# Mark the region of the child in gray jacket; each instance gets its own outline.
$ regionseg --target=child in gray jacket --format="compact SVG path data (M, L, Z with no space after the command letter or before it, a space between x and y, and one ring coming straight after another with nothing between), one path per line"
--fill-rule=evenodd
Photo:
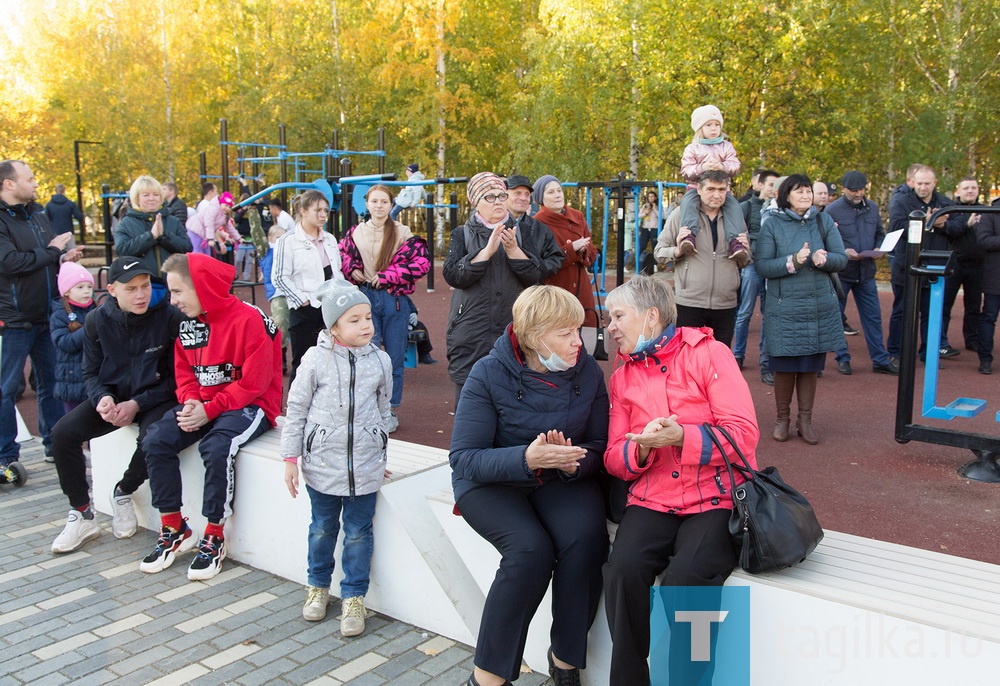
M364 632L366 613L363 600L369 586L373 537L372 524L378 490L385 476L387 435L392 385L392 365L388 355L371 344L374 329L369 299L354 286L337 280L326 282L319 293L325 329L320 332L317 344L306 352L288 394L286 419L281 436L281 455L285 462L285 482L293 499L298 493L300 460L312 513L308 539L308 589L302 617L313 622L325 618L334 566L334 553L342 515L344 528L341 635L354 637Z

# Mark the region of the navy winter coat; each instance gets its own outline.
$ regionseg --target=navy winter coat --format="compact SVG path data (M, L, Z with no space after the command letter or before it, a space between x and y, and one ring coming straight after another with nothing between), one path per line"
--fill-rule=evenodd
M877 205L866 198L856 205L849 202L846 197L842 196L826 207L825 213L835 221L845 247L860 252L876 249L881 244L885 235ZM874 259L865 257L860 260L849 260L846 266L839 276L841 280L854 283L865 281L875 278L876 266Z
M45 207L46 214L49 218L56 233L72 232L74 218L83 225L84 217L80 208L63 194L54 194L49 202Z
M843 270L848 261L840 235L829 216L810 208L802 219L785 210L773 210L764 217L755 255L755 267L758 274L767 280L767 295L764 317L764 333L766 350L770 356L800 356L835 351L845 346L839 303L832 282L832 274ZM797 253L807 241L812 252L825 246L828 258L822 267L815 267L811 259L794 273L788 271L788 257Z
M87 396L83 375L84 326L74 331L69 331L69 325L72 320L83 324L87 315L98 306L93 300L87 307L70 306L70 312L67 312L61 299L52 301L52 313L50 317L50 334L56 349L55 385L53 394L56 399L66 402L82 402Z
M602 370L594 359L582 349L577 363L565 372L539 373L529 368L509 325L488 355L475 364L465 384L455 418L450 449L454 495L457 503L466 492L482 484L499 483L531 488L558 477L566 480L588 477L601 467L608 436L609 401ZM553 429L561 431L573 444L588 449L576 474L571 477L558 470L527 471L524 457L527 447L539 434Z

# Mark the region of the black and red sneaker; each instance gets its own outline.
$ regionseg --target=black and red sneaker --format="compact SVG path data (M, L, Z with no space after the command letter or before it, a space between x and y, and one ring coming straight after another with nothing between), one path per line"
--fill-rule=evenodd
M198 548L198 552L191 564L188 571L188 580L205 580L213 578L221 571L222 563L226 556L225 538L207 534L202 538Z
M192 530L188 526L185 518L179 531L167 526L163 526L156 546L153 551L140 562L140 571L147 573L157 573L171 566L177 554L189 551L194 547L195 541Z

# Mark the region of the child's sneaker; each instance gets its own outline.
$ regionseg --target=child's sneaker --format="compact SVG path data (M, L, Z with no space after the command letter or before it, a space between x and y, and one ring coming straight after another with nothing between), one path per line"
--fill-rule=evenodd
M688 257L695 255L697 252L695 245L695 240L696 236L693 234L689 234L680 240L678 246L682 255Z
M8 483L18 487L23 486L27 481L27 469L17 461L14 461L2 468L0 472L0 483Z
M101 531L94 518L86 519L79 510L71 509L68 515L66 526L53 542L51 549L53 553L59 554L73 552L79 548L86 542L99 536Z
M325 618L330 597L329 589L309 586L307 589L307 597L302 612L303 618L308 621L319 621Z
M111 503L113 512L112 525L113 535L118 539L129 538L137 532L138 524L131 494L121 494L116 484L112 494Z
M140 571L147 573L157 573L171 566L177 554L189 551L194 547L195 541L192 530L188 526L185 519L181 530L176 530L168 526L163 526L156 546L153 551L142 560L139 567Z
M744 246L736 237L730 240L729 247L729 253L730 251L729 259L733 259L738 261L746 260L749 254L747 250Z
M198 548L198 552L191 564L188 571L188 579L193 581L211 579L220 573L222 566L222 561L226 558L225 539L209 534L202 538Z
M345 637L351 637L359 635L364 632L367 613L362 596L356 596L350 598L344 599L342 603L341 634Z

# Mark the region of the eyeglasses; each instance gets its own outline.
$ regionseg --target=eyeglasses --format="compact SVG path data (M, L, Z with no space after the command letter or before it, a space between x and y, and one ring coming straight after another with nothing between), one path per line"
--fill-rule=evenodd
M505 193L493 194L485 195L483 198L486 202L491 203L502 202L508 199L509 194L504 192Z

